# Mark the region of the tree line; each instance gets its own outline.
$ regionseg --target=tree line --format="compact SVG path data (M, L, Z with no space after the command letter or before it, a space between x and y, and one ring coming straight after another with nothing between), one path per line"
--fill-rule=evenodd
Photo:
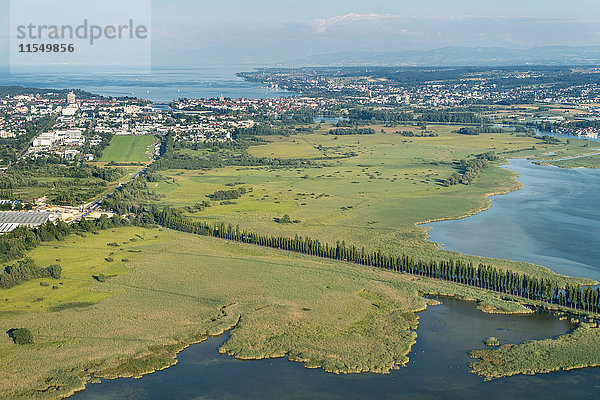
M442 261L419 259L406 255L393 255L345 244L344 240L334 245L307 237L295 236L295 238L263 234L247 230L224 223L212 223L194 220L183 215L180 210L167 207L162 208L155 205L142 205L138 202L132 201L122 209L128 213L135 213L132 223L140 225L156 224L178 231L295 252L325 258L342 261L399 272L445 280L506 294L591 312L600 312L600 289L572 285L562 289L555 281L500 269L490 265L474 263L452 258ZM493 154L486 153L485 157L493 158Z
M502 133L507 132L507 130L503 128L499 127L481 126L482 127L464 127L460 128L457 132L458 134L467 135L479 135L483 133Z
M240 186L240 188L228 190L219 190L207 196L212 200L233 200L239 198L247 192L246 188Z
M424 122L457 123L456 124L464 123L469 124L485 124L490 122L488 118L482 117L472 112L453 112L433 110L428 110L423 112L418 116L412 113L406 112L399 112L396 110L386 110L363 108L354 108L349 111L349 116L350 120L366 121L397 122L417 121Z
M356 127L358 128L339 128L331 129L329 132L330 135L371 135L376 133L374 129L370 128L360 128Z
M460 184L471 185L482 170L489 166L489 162L498 160L500 158L493 152L488 152L478 155L475 159L467 161L463 159L458 163L458 167L463 171L462 174L455 172L448 178L441 183L445 186L452 186Z
M291 251L314 256L364 265L397 272L401 272L444 280L529 299L597 313L600 309L600 289L573 285L568 286L563 290L552 280L500 269L490 265L467 262L457 259L439 261L419 259L410 256L385 254L379 251L371 251L341 242L332 245L307 237L295 236L294 238L262 234L241 229L225 223L214 224L193 220L184 216L177 210L169 208L160 209L154 206L143 210L144 220L151 220L167 228L183 232L219 238L238 242Z

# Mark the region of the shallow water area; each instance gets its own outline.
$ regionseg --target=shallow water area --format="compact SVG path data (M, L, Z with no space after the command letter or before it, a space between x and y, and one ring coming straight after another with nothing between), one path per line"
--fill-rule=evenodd
M503 344L556 336L567 332L574 327L567 321L561 321L546 313L536 313L524 316L514 316L480 313L474 303L441 297L442 304L430 307L420 314L417 343L411 351L409 364L386 375L368 374L337 375L304 368L301 364L282 359L251 361L240 361L228 356L218 354L218 347L227 339L226 335L190 347L178 355L178 363L171 368L136 379L120 379L89 385L85 391L76 394L72 399L229 399L233 398L248 399L382 399L505 399L509 400L531 398L563 399L578 396L589 399L598 394L599 369L592 369L532 376L520 376L488 382L469 372L468 363L474 361L467 356L470 350L484 347L483 340L494 335Z

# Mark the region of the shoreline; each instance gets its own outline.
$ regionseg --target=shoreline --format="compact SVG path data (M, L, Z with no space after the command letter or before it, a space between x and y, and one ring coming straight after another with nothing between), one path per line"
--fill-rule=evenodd
M454 252L466 256L475 256L456 251L445 249L443 243L436 242L428 240L432 237L428 233L435 227L429 226L425 226L436 222L453 221L457 221L477 215L488 210L492 207L492 197L506 195L510 193L523 190L526 186L518 180L520 174L502 166L508 165L513 160L525 160L529 161L533 164L542 167L555 165L549 164L541 164L529 158L513 158L494 167L502 168L513 173L513 183L517 184L517 188L496 192L486 193L482 199L486 204L480 208L470 211L463 215L456 217L447 217L428 220L424 222L419 222L415 223L416 227L425 231L426 241L436 245L439 251ZM545 269L559 276L570 278L582 278L576 276L561 274L546 266L529 263ZM582 285L583 287L590 286L594 286L600 284L600 282L590 278L584 278L590 281L590 285ZM522 262L520 261L506 259L499 259L514 262ZM479 257L495 259L494 257L478 256ZM579 156L581 157L588 157L587 156ZM558 166L554 167L563 168Z
M523 189L525 185L523 183L519 182L517 178L521 175L516 172L505 168L504 169L513 173L513 182L517 184L516 189L509 189L501 191L487 193L482 197L482 201L486 204L479 208L468 212L463 215L455 217L447 217L437 218L415 223L415 227L426 230L427 239L431 238L428 234L430 229L425 228L421 225L426 225L437 222L460 220L479 214L491 208L492 204L492 197L505 195ZM510 159L506 162L493 167L502 168L503 165L509 164L511 160L518 160L516 159ZM440 243L432 242L438 244Z
M101 384L105 381L113 381L119 379L141 379L148 375L165 370L177 364L179 354L192 346L202 344L210 338L217 338L229 333L238 326L240 318L239 316L234 324L211 334L206 333L195 339L175 344L177 349L169 353L171 363L136 374L118 373L114 375L91 374L87 376L82 388L76 389L69 393L64 394L60 398L64 399L69 398L78 393L86 390L89 383ZM415 326L408 329L414 336L407 353L390 368L353 370L326 370L323 365L313 364L308 364L309 360L298 358L290 357L288 352L260 357L245 357L224 351L219 347L216 352L239 361L257 361L273 359L287 359L288 362L301 363L305 369L322 369L325 374L346 375L371 374L386 375L407 365L410 361L408 356L411 352L418 339L417 330L419 323L419 318L417 314ZM426 311L429 307L443 304L443 301L426 296L433 296L457 300L463 302L481 304L481 301L473 298L467 298L453 294L442 294L424 293L420 296L426 301L426 305L409 312L416 314ZM536 312L534 309L529 312L503 312L500 314L519 316ZM143 357L151 356L153 352L143 356L127 360L123 365ZM474 311L486 314L492 314L491 312L475 307ZM170 345L157 345L161 347Z
M416 325L408 330L414 333L414 337L406 354L393 366L388 369L382 369L376 370L372 369L350 370L346 371L338 370L327 370L321 365L307 363L308 360L290 357L288 352L280 354L261 357L244 357L229 353L218 348L216 353L234 358L239 361L257 361L273 359L285 359L289 362L300 363L307 369L322 369L325 374L346 375L371 374L386 375L406 366L410 361L408 356L417 342L417 328L419 324L419 317L417 316ZM124 378L141 379L146 376L165 370L177 364L179 354L194 345L202 344L210 338L217 338L231 332L239 323L239 317L234 325L222 329L220 333L206 334L200 338L182 344L180 348L172 353L172 361L169 365L144 372L134 376L125 374L105 377L101 376L89 376L83 387L61 397L63 400L87 389L87 383L104 383L93 380L113 381ZM420 295L427 301L425 306L412 311L416 314L426 311L431 306L436 306L444 303L443 298L474 304L474 312L480 312L484 314L494 314L511 315L516 317L541 312L549 313L555 318L559 319L560 313L566 313L562 311L542 308L538 309L527 308L529 312L517 312L503 311L495 312L483 309L479 307L483 302L474 298L469 298L454 294L435 294L433 292ZM431 298L426 296L434 296L442 298L442 300ZM553 371L548 371L543 373L548 373Z
M153 368L137 374L117 373L113 375L107 375L90 373L89 375L85 376L85 380L82 388L74 389L71 393L66 393L59 398L63 399L69 398L77 393L85 391L89 383L96 383L101 384L102 380L107 381L113 381L119 379L124 379L128 378L135 379L141 379L145 376L165 370L176 365L179 362L177 356L182 352L192 346L204 343L210 338L216 338L222 336L235 328L239 322L239 317L233 326L222 328L219 332L211 333L205 333L196 338L174 344L177 348L172 351L167 351L169 360L165 365ZM121 366L125 365L141 358L151 356L157 352L150 352L140 357L136 357L126 360ZM169 344L158 345L159 346L165 347ZM163 360L167 360L166 356Z

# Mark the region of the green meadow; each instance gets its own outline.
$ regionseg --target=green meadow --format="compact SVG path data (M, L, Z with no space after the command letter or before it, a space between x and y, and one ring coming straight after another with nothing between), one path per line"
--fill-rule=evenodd
M61 398L81 389L91 377L139 376L175 364L176 354L187 346L232 328L231 335L220 351L243 360L288 356L291 360L336 373L387 372L406 364L412 346L417 338L418 312L435 303L423 298L423 294L446 295L479 302L480 311L494 313L526 313L532 311L515 301L500 299L499 294L454 283L417 277L304 255L156 228L126 227L47 242L27 254L40 266L62 265L61 279L37 279L0 293L0 329L29 328L35 343L17 346L7 335L0 335L0 398ZM253 156L273 158L309 158L326 164L320 167L281 168L265 167L229 167L195 171L181 170L160 171L164 179L150 184L160 197L159 204L179 207L193 218L237 224L246 229L280 235L304 235L333 243L340 241L372 249L445 259L449 254L426 240L426 231L416 224L436 219L459 218L489 207L488 195L518 189L514 174L495 163L482 171L472 185L442 186L442 182L458 169L456 162L492 150L502 157L531 157L541 159L550 151L565 156L587 153L583 141L548 145L537 139L506 133L465 136L454 133L458 127L430 125L439 136L425 138L405 137L392 132L415 127L376 128L377 135L330 136L326 125L313 134L263 138L268 142L248 149ZM523 370L522 357L518 345L514 353L476 353L485 361L477 371L489 377ZM591 281L560 276L536 265L452 254L476 262L480 261L565 283L587 283ZM208 199L210 194L242 187L247 188L240 198L224 201ZM116 157L118 153L112 142L104 157ZM494 360L506 361L506 372L499 372ZM598 365L596 353L584 360L587 365ZM587 330L578 344L591 340ZM289 224L275 221L289 214ZM206 200L212 206L193 208ZM190 154L208 151L185 149Z
M427 303L406 277L347 264L316 259L278 251L157 229L121 228L84 238L72 236L54 246L40 247L29 254L42 266L61 258L63 277L54 283L59 288L41 287L38 280L29 282L16 290L2 291L0 329L6 331L15 327L27 327L33 332L35 344L17 347L6 335L0 335L0 397L7 398L19 393L35 398L57 398L80 388L91 373L100 376L137 375L171 365L176 352L189 344L236 325L233 335L221 350L240 358L278 357L289 353L292 359L333 371L356 372L364 370L387 371L405 363L416 334L417 319L413 312L425 308ZM104 283L92 278L101 272L108 278Z
M103 231L96 235L74 236L38 248L28 254L41 266L60 262L64 273L59 280L39 279L0 293L0 331L27 327L34 336L34 344L17 345L6 335L0 335L0 397L60 398L82 388L91 375L98 377L137 376L173 365L177 351L233 327L231 335L220 351L242 359L253 359L288 356L292 360L333 372L352 373L365 371L386 372L405 364L412 346L417 338L418 311L436 302L424 299L421 293L442 294L478 301L501 312L520 313L529 311L515 302L499 300L496 294L463 286L291 253L167 230L129 227ZM104 283L93 278L100 274L106 277Z
M558 161L552 161L551 164L562 168L600 168L600 155L591 155L589 156Z
M373 127L378 133L374 135L335 136L327 134L329 126L323 127L314 134L302 134L285 137L264 137L266 144L250 147L249 152L256 157L325 159L326 166L309 168L229 167L206 170L171 170L161 172L166 178L152 186L161 197L160 204L186 209L189 216L208 221L223 221L249 230L286 236L305 235L334 244L338 241L388 252L410 252L420 256L445 257L435 244L426 241L427 231L416 224L433 220L462 217L487 208L490 203L487 195L506 192L520 188L514 173L499 167L499 162L485 169L472 185L443 186L441 182L460 169L451 163L493 150L503 157L534 156L553 151L557 153L574 153L585 151L582 143L575 141L569 144L547 145L537 139L505 133L468 136L456 134L457 126L432 125L427 128L436 131L439 136L426 138L404 137L393 132L414 127ZM209 200L208 196L218 190L230 190L235 187L245 187L248 192L232 202L211 201L211 206L200 210L188 207ZM536 273L543 273L526 264L496 261L500 265ZM277 223L276 219L288 214L292 223ZM180 150L193 155L207 150ZM475 261L482 259L464 256Z
M104 151L100 162L135 162L146 163L150 161L156 139L154 136L146 135L116 135L113 138L109 146Z

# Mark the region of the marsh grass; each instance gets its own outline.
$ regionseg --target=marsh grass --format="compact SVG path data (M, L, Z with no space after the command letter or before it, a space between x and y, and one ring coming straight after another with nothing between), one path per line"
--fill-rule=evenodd
M570 370L596 366L600 366L600 328L590 324L583 323L572 332L554 339L548 339L536 341L531 341L518 345L505 345L495 349L476 350L470 353L471 357L480 360L469 364L474 372L484 377L488 380L496 378L505 377L521 374L530 375L561 370Z
M88 237L69 237L57 246L48 245L29 252L38 263L62 258L64 286L53 291L34 282L25 284L22 291L2 290L4 312L0 327L6 331L16 326L29 328L37 343L19 348L6 336L0 339L0 397L8 397L25 390L33 398L57 398L81 389L90 377L140 376L172 365L178 352L190 344L231 329L230 337L220 351L244 360L285 356L306 366L337 373L375 372L385 373L408 363L408 355L417 338L418 312L437 302L421 297L425 293L447 295L491 304L507 312L518 312L514 302L497 299L497 294L448 282L406 275L350 264L166 230L129 227L100 232ZM131 259L127 266L105 262L107 244L117 239ZM93 281L92 274L112 275L104 283ZM32 371L24 375L17 373L23 370Z

